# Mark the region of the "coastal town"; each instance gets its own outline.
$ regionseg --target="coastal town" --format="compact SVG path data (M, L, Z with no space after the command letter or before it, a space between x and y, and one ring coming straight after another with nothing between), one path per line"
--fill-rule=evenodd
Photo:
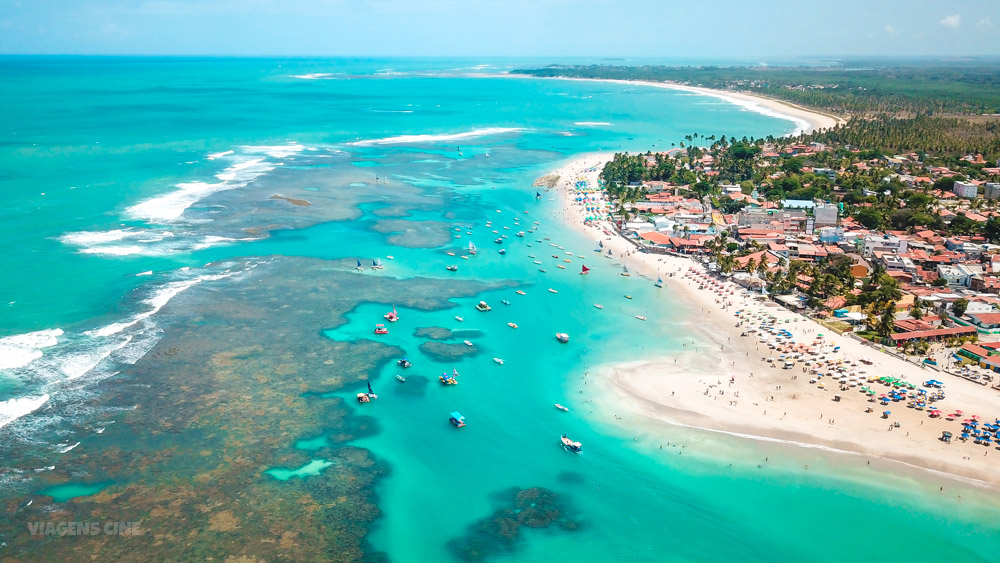
M948 159L913 153L893 154L794 138L731 141L689 135L676 149L636 154L593 154L558 170L565 197L585 231L601 240L607 254L698 307L712 327L705 336L719 346L716 353L647 360L608 368L614 391L646 399L645 415L708 429L814 444L948 472L984 482L994 482L987 455L996 446L996 405L1000 384L1000 163L975 153Z

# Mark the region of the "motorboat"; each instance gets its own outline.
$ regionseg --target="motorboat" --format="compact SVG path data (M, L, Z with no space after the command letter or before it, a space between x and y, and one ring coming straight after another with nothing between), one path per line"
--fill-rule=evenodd
M467 340L464 340L463 343L467 346L471 347L474 345L471 341Z
M566 450L576 453L580 453L582 450L582 443L573 441L563 434L560 438L561 443Z
M463 322L464 320L464 318L460 316L455 316L454 318L459 322Z
M501 248L499 251L499 254L504 255L507 253L506 249Z
M457 265L450 265L445 268L449 271L457 271L458 269Z
M567 412L569 411L568 407L566 407L560 404L556 403L554 406L559 410L564 411L562 412Z
M484 301L480 301L476 306L476 309L482 312L486 312L491 311L491 307Z
M510 328L514 328L514 329L518 328L518 326L517 324L512 322L508 322L507 324Z
M503 238L499 237L495 239L494 242L498 244L502 244L503 242Z
M505 305L509 305L511 304L509 300L505 299L504 299L500 302Z
M603 309L603 305L599 304L594 304L594 307L599 309Z
M637 315L634 317L640 320L645 321L648 319L645 316Z
M405 358L404 358L397 361L397 366L404 368L408 368L412 366L412 364Z
M376 326L374 332L376 334L388 334L388 329L383 325L385 324L376 324Z
M459 428L463 427L466 425L464 417L459 412L455 411L455 412L450 413L449 421L456 427Z
M624 297L627 299L633 299L631 295L627 295L627 293Z
M554 294L558 293L558 291L554 289L550 288L548 290L549 292Z
M569 341L569 335L566 333L558 333L555 335L558 341L564 343L568 343Z
M396 374L398 375L395 375L396 380L400 382L404 382L407 380L402 375Z
M502 365L504 364L504 360L500 358L494 357L493 360L496 363L500 365Z
M522 290L517 290L514 292L520 295L526 295L526 293Z

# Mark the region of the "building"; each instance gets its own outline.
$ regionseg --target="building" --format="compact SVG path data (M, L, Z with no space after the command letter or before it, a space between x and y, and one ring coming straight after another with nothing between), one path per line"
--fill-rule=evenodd
M1000 183L985 183L985 195L986 199L993 200L1000 199Z
M955 182L953 192L959 197L972 199L978 197L978 187L974 184L967 182Z
M827 226L819 228L819 238L821 243L828 244L836 244L845 241L844 231L842 227Z
M813 173L817 175L824 176L832 182L836 181L837 175L836 171L830 168L814 168Z
M839 206L836 204L819 204L814 207L815 226L818 228L829 226L836 226L838 222L838 218Z
M907 240L891 235L867 235L862 242L862 248L864 256L871 256L873 252L877 251L894 253L899 254L906 253L907 249Z

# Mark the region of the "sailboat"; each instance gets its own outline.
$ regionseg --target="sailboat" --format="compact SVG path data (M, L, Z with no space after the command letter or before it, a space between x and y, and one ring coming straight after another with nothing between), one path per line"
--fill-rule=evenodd
M371 266L373 270L379 270L383 269L383 266L380 259L378 258L374 258L372 262L372 266Z
M598 245L597 246L594 250L596 252L602 252L603 248L603 243L600 241L598 241Z
M541 192L536 191L536 199L539 199L543 196L539 193Z
M582 265L582 269L580 273L580 275L585 275L589 273L590 269L586 265Z
M619 275L627 277L631 275L630 274L627 268L627 265L623 265L623 271Z
M357 264L356 269L357 271L361 271L363 270L363 266L361 260L359 259L357 259Z
M662 278L657 277L659 278L657 280L654 284L654 286L658 288L662 288L662 284L663 282Z
M468 250L469 254L474 255L478 254L477 253L477 249L475 245L470 241L468 246Z

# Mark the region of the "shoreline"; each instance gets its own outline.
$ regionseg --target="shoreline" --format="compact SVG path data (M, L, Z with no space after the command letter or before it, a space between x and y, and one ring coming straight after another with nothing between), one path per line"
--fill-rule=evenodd
M851 454L901 465L901 470L941 476L979 488L1000 489L1000 481L986 447L958 441L961 424L928 417L926 412L909 408L903 403L892 403L887 407L871 402L859 391L861 385L839 392L830 380L821 388L800 363L791 371L763 360L780 354L753 337L740 337L749 324L737 328L736 310L763 311L778 318L778 323L802 340L827 332L826 344L841 347L836 358L858 362L865 357L872 365L857 365L872 375L900 376L917 385L928 379L942 379L938 372L908 363L832 331L771 301L756 302L741 288L725 281L722 298L709 288L699 289L696 275L705 269L691 258L635 252L633 244L613 232L607 222L586 226L582 208L572 200L573 184L581 177L596 185L596 176L611 153L589 153L572 159L547 174L560 176L552 189L558 191L566 226L602 243L636 275L665 281L663 290L692 308L688 320L693 337L679 354L596 366L592 370L606 391L594 401L606 412L619 412L623 408L643 422L663 423L707 432L724 433L736 439L780 443L781 447L814 448L841 455ZM949 376L945 381L947 397L940 408L948 413L955 409L988 417L995 412L994 397L973 383ZM957 437L949 445L938 439L946 429ZM890 389L877 383L865 383L881 394ZM891 418L881 418L882 410L892 410ZM657 424L641 424L655 434ZM889 429L897 421L901 426Z
M721 99L747 110L796 123L796 130L784 136L793 136L831 128L848 122L845 119L836 115L805 107L789 102L757 94L692 86L670 82L658 82L652 81L565 77L534 77L530 75L508 75L513 77L536 78L548 80L561 80L611 83L625 85L637 85L681 91Z

